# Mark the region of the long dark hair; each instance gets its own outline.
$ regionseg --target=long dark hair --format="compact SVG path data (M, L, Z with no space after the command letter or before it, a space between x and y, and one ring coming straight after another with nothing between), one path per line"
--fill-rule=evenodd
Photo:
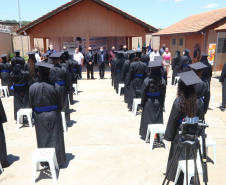
M21 82L22 80L23 82L24 77L22 73L22 68L20 64L16 64L13 69L13 80L15 84L16 82L16 84Z
M161 70L160 68L151 68L151 72L150 73L148 86L149 88L149 92L159 92L161 91L163 87L162 83Z
M197 98L195 89L194 85L188 86L186 86L180 79L178 89L178 95L179 101L178 105L179 107L179 111L186 116L191 117L191 118L195 116L195 114L197 106L197 101L196 103Z
M29 72L31 77L34 78L35 76L35 62L33 58L29 58L28 60L29 66Z

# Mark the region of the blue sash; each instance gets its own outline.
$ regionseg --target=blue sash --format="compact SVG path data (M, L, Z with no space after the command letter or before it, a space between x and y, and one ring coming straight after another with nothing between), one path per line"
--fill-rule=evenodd
M161 77L164 79L164 76Z
M120 73L120 69L117 69L116 72Z
M74 72L78 71L76 70L78 69L73 69Z
M58 81L54 82L61 86L64 86L66 84L65 81Z
M203 101L204 101L204 97L197 97L198 99L201 98L202 100Z
M181 125L184 119L179 119L179 122Z
M134 77L138 77L142 78L143 76L143 74L134 74Z
M150 97L159 97L161 94L161 92L157 92L151 93L152 92L147 92L147 95Z
M14 90L14 86L19 87L21 87L27 85L27 83L23 83L25 84L16 84L12 85L10 89L13 90Z
M34 110L38 112L48 112L53 111L58 109L58 106L56 105L50 105L52 106L39 107L35 107Z
M7 70L1 70L2 73L6 72L4 73L9 73L11 71Z
M190 65L188 64L183 64L183 67L188 67Z

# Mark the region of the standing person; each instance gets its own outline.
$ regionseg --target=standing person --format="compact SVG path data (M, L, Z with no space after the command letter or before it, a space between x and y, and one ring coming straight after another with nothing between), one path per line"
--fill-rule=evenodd
M199 117L200 121L204 119L204 109L202 100L196 96L195 86L194 85L202 82L196 74L192 71L187 71L189 72L180 73L179 75L181 79L179 82L178 88L178 92L177 97L174 102L171 111L166 129L164 139L168 141L171 141L171 146L169 155L168 159L167 170L168 171L177 147L179 143L178 144L180 137L179 133L180 129L180 126L184 118L188 117L191 118L196 117L194 116ZM191 151L187 150L187 155L188 155L187 159L193 159L194 157ZM178 160L185 160L185 151L183 150L179 159L175 159ZM177 183L180 185L184 184L183 183L183 176L180 176L180 177ZM177 172L175 172L170 180L174 181L176 173ZM177 166L178 164L174 165Z
M7 60L7 54L3 54L2 56L1 54L2 62L1 64L0 62L0 73L1 85L4 86L8 86L9 94L9 95L13 95L13 91L10 89L12 85L12 82L10 78L10 74L12 71L12 66ZM5 96L7 96L6 94Z
M99 67L99 71L100 79L104 79L105 67L105 66L107 62L107 56L105 52L103 51L103 47L100 47L100 52L98 52L97 57L97 62Z
M219 81L222 83L222 102L221 111L225 111L226 107L226 62L223 67Z
M186 48L184 52L184 54L180 59L179 68L180 72L183 72L190 71L190 69L189 65L192 64L192 60L190 56L189 57L190 50Z
M82 79L82 69L84 61L84 57L82 53L79 52L79 48L76 48L75 51L74 56L74 60L78 62L79 68L78 67L79 79L83 80Z
M13 70L10 75L14 85L12 89L14 90L14 119L17 120L17 112L22 108L29 108L29 85L28 83L31 79L31 77L28 71L24 71L23 67L19 64L16 64L13 69Z
M28 57L29 55L28 62L25 64L24 69L24 70L29 72L30 78L31 76L29 83L28 83L30 87L33 83L34 83L38 81L38 67L34 64L38 61L36 61L36 56L35 58L36 53L32 52L28 52Z
M78 62L74 60L74 52L69 52L69 59L72 60L72 84L76 84L79 82L77 82L79 75L79 66Z
M111 51L109 53L109 66L111 69L111 79L112 77L112 67L111 64L112 66L112 61L116 56L114 52L115 51L115 47L113 46Z
M123 50L123 46L121 45L119 45L119 51L122 51Z
M61 88L58 84L51 82L49 77L50 75L50 69L55 65L43 62L39 62L35 65L37 65L39 69L39 74L40 82L35 83L30 87L29 98L31 108L33 109L36 134L38 148L55 148L56 151L57 161L60 165L66 162L66 158L64 140L62 121L61 114L61 110L63 105L63 101L64 97L62 95ZM48 162L47 164L43 164L46 169L48 166Z
M54 50L52 43L49 47L49 50L47 52L51 53L49 54L57 53L56 50Z
M137 50L136 53L136 58L135 60L130 66L129 72L129 76L128 83L130 87L129 97L128 108L131 112L132 109L133 99L136 98L141 98L141 87L145 78L147 77L147 65L140 61L141 57L141 51Z
M144 62L148 67L150 59L150 55L146 53L146 49L147 49L144 45L142 48L142 54L141 61Z
M14 50L15 55L11 60L12 69L16 64L20 64L22 68L24 67L25 63L24 57L23 59L20 55L20 50Z
M162 47L159 51L160 56L162 56L165 51L166 47L164 43Z
M179 64L181 56L180 55L180 51L176 51L176 53L174 57L173 56L172 64L172 68L173 72L172 77L172 83L170 84L174 85L175 83L175 77L178 76L179 71L180 73L179 68Z
M126 45L124 45L123 48L124 53L124 57L127 61L128 57L128 53L127 52L128 50Z
M193 63L195 63L199 61L200 57L200 49L198 44L195 44L194 49L193 59Z
M162 54L163 58L163 62L165 69L166 67L167 73L167 78L169 78L169 70L171 63L171 53L170 53L168 48L166 48L164 53Z
M116 93L118 93L118 86L121 82L122 84L121 78L122 68L124 64L125 60L124 55L125 57L124 52L125 51L118 51L117 60L115 66L115 74L114 72L115 79L114 83L115 85Z
M41 62L41 55L37 47L35 47L35 52L34 50L35 54L35 58L37 62Z
M157 60L155 61L150 63L149 68L151 68L150 75L144 81L141 92L142 92L141 101L141 107L143 108L141 120L139 133L141 137L141 139L145 140L148 126L150 124L163 124L163 110L165 99L166 86L165 81L162 77L161 70L162 65L162 61L161 60Z
M112 59L111 64L112 78L112 85L114 88L115 90L115 69L118 58L117 55L118 55L118 51L114 51L113 53L115 54L115 58Z
M150 61L154 61L154 60L156 56L160 56L161 55L157 52L157 48L154 48L153 52L151 52L150 57Z
M60 85L60 88L62 92L63 102L63 106L61 111L64 112L65 112L66 120L66 121L70 121L70 111L69 107L68 92L70 86L70 82L67 79L67 70L63 64L60 64L60 63L62 59L62 53L55 53L51 55L50 58L52 58L52 61L54 65L55 66L51 68L50 73L50 79L51 81Z
M94 59L94 55L92 51L92 48L90 47L89 46L88 51L85 55L86 64L87 72L87 80L89 80L90 78L90 72L91 74L91 79L95 79L94 78L93 73Z
M129 102L129 81L128 83L129 77L129 71L130 65L133 61L134 63L135 57L135 51L133 50L129 50L131 51L128 51L129 56L128 60L125 61L123 65L121 76L121 80L124 81L125 86L124 89L124 102L127 103Z
M0 97L0 161L3 168L6 168L10 166L9 162L7 160L7 152L6 143L5 136L4 132L3 123L6 123L7 122L7 118L5 112L1 99Z

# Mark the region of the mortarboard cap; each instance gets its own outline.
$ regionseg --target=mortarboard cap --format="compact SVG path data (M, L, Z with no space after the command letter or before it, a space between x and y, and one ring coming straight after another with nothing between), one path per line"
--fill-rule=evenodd
M126 52L130 55L133 54L135 54L135 51L134 50L130 50Z
M156 56L155 55L154 60L161 60L161 63L163 61L163 57L161 56Z
M135 53L136 53L136 57L137 57L141 58L142 52L141 50L136 50Z
M185 47L185 52L190 53L190 50L186 48Z
M208 54L204 53L202 53L201 56L204 57L208 57Z
M59 60L61 57L63 53L61 52L57 52L59 53L55 53L51 54L50 58L53 60Z
M2 54L0 57L3 58L9 56L6 54Z
M28 52L27 55L34 55L36 53L32 52Z
M147 48L148 47L142 46L142 50L146 50Z
M189 71L187 72L179 73L178 75L182 81L183 81L186 86L194 85L202 82L202 80L196 75L194 71Z
M49 56L50 52L49 54L48 52L41 55L43 56L46 57L44 56Z
M20 50L14 50L14 53L20 53Z
M35 65L40 67L51 68L55 65L49 63L43 62L37 62Z
M162 61L159 57L159 59L152 61L150 61L148 66L149 68L160 67L162 66Z
M198 63L191 64L188 66L195 70L200 70L209 66L206 65L201 62L196 62Z
M180 55L181 52L180 51L176 51L176 53Z

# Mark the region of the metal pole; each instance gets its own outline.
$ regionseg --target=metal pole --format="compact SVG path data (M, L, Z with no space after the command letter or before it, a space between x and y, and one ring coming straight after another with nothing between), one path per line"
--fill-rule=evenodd
M206 53L206 50L205 52L206 49L206 45L205 47L206 41L206 33L205 32L203 33L204 37L204 53Z
M219 45L218 41L219 37L219 33L218 31L217 38L217 44L216 49L215 53L216 51L216 56L214 64L214 75L216 75L216 69L217 59L217 55L218 51L217 53L218 49L218 43Z
M18 1L18 5L19 15L19 19L20 29L21 27L21 21L20 8L19 0ZM21 38L22 52L22 56L24 57L23 44L23 39L21 34Z

